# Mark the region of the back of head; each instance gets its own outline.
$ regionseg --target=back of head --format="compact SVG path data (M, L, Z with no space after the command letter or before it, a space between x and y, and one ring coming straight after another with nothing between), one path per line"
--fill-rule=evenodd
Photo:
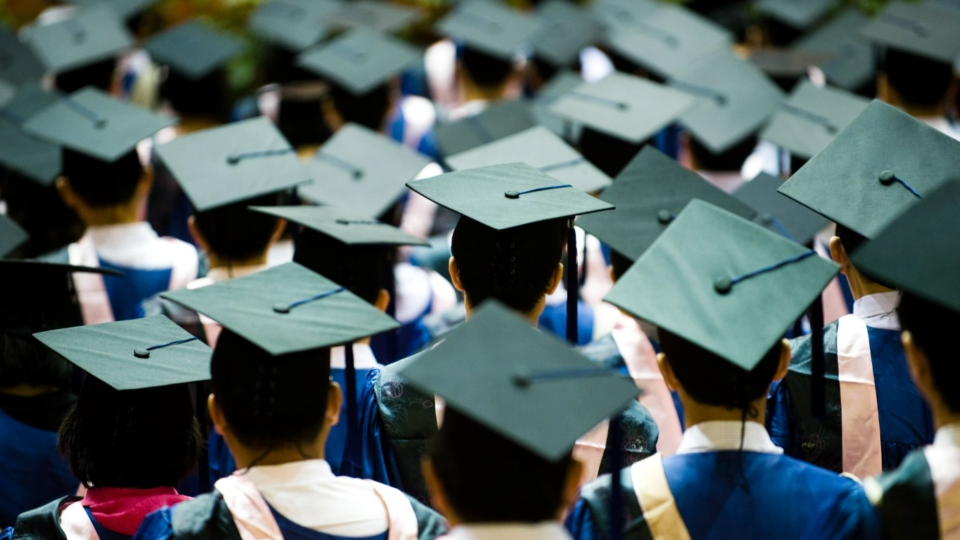
M240 443L250 448L266 451L288 447L298 448L313 443L320 434L324 426L330 375L329 349L317 349L278 356L273 356L230 330L224 329L219 338L211 360L211 389L231 431Z
M224 69L217 69L198 79L187 78L171 68L160 86L160 95L162 99L166 100L174 111L181 117L198 117L211 118L218 121L224 118L226 112L224 106L227 101L227 93L226 73Z
M713 154L709 149L694 138L690 138L690 150L696 169L708 171L740 171L744 163L757 146L757 136L750 136L720 154Z
M117 65L117 60L113 57L56 74L54 85L56 89L65 94L70 94L88 86L92 86L105 92L110 93Z
M584 127L579 140L579 149L584 158L603 172L612 178L616 177L640 151L648 141L635 144L613 137L592 129Z
M64 148L62 165L63 175L67 177L73 191L88 205L94 207L108 207L129 203L135 195L144 171L136 150L132 150L113 162L106 162L88 155Z
M281 195L274 193L218 207L194 214L194 225L203 237L209 250L220 258L231 261L246 261L262 255L266 252L276 230L279 218L270 215L249 210L249 206L277 206Z
M391 105L390 87L386 84L380 85L362 95L357 95L352 93L339 85L331 83L330 88L330 96L337 111L345 123L355 123L379 132L383 125L389 112Z
M555 519L563 502L563 491L572 460L569 455L555 463L549 462L449 407L445 411L443 425L430 443L428 451L432 465L450 505L460 519L468 523L536 523Z
M952 65L924 57L892 49L886 51L883 63L889 85L895 90L903 105L909 107L936 107L941 105L950 88L953 75Z
M960 364L956 360L956 341L953 333L960 322L960 314L908 292L903 292L897 311L902 328L912 334L915 344L924 352L929 364L934 385L947 407L954 413L960 413Z
M613 274L612 276L615 281L620 279L629 269L635 261L627 257L618 251L614 250L610 250L610 258Z
M557 266L563 255L567 230L566 219L549 220L498 231L464 216L459 221L454 231L451 246L451 252L457 264L460 281L471 304L475 306L490 298L496 299L512 309L524 313L532 311L546 293Z
M392 251L389 247L374 245L362 245L350 246L332 238L309 229L304 229L297 239L294 261L343 286L370 304L375 304L382 289L389 289L387 280L392 270Z
M85 226L74 210L67 206L53 185L49 186L42 185L13 170L7 170L5 175L0 180L0 193L6 204L7 215L27 231L30 237L22 246L8 256L12 258L35 258L49 253L78 240L83 234Z
M473 83L482 88L496 88L505 84L513 71L513 66L512 62L498 58L469 47L464 46L458 48L458 52L460 64L465 73Z
M322 102L319 98L315 99L303 99L281 98L278 114L277 126L287 141L295 148L312 145L321 145L330 135L330 130L324 123L322 107Z

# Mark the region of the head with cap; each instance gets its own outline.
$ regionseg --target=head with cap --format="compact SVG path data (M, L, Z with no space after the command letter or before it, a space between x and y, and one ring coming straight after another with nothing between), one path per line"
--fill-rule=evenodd
M326 124L332 131L336 131L346 123L355 123L376 131L380 131L391 109L393 100L391 84L378 85L362 94L356 94L337 84L331 83L327 101L322 101L323 113Z
M308 228L303 230L297 238L294 261L343 286L370 304L385 312L390 301L390 285L387 281L392 278L394 251L391 246L377 245L349 245L326 235Z
M588 127L584 127L581 133L578 145L581 153L587 160L610 177L615 177L620 174L648 142L633 143L606 134Z
M832 260L840 264L842 272L846 277L855 301L870 294L880 293L893 291L894 289L878 281L854 266L851 260L852 254L869 242L868 238L845 226L837 223L835 235L831 239L829 245Z
M20 224L29 233L29 239L20 246L20 255L25 258L34 258L54 251L79 239L83 235L84 226L76 212L65 205L54 186L42 185L15 171L8 169L4 175L0 175L0 187L6 206L7 215Z
M222 68L217 68L198 78L188 77L175 70L170 69L162 81L159 90L160 98L165 101L181 119L190 120L205 120L219 123L223 121L226 113L225 107L227 88L226 71Z
M900 106L915 115L943 115L947 108L949 96L956 91L952 65L937 60L895 49L887 49L883 59L883 75L880 79L879 95L887 102Z
M282 235L286 222L278 217L247 210L251 206L277 206L280 202L280 193L272 193L201 211L195 211L188 221L189 229L197 244L210 260L211 267L249 266L265 264L268 250Z
M693 137L688 137L688 146L690 153L693 170L712 171L739 171L757 145L757 137L753 135L746 138L725 151L720 153L714 153L702 143Z
M474 99L489 99L494 100L503 98L509 84L517 74L512 60L497 57L468 46L459 46L457 52L458 56L457 71L459 81L463 88L467 100Z
M99 61L57 73L55 77L54 85L57 90L66 94L72 93L83 88L91 86L107 92L113 86L117 63L115 58L111 57Z
M57 180L57 189L64 203L78 214L86 225L103 225L137 221L137 208L149 193L153 178L153 168L142 166L136 149L128 151L112 162L105 161L87 154L64 148L62 176Z
M897 311L903 331L902 340L907 361L913 379L922 394L933 410L938 427L955 421L960 415L960 366L955 360L956 346L951 329L960 323L960 313L936 302L932 302L915 293L903 292Z

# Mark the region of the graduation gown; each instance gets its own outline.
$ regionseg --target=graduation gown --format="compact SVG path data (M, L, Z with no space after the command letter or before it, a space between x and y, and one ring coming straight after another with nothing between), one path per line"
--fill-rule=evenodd
M788 374L782 382L773 385L768 403L768 425L772 438L788 455L836 472L848 472L862 478L896 468L911 451L932 442L934 431L930 410L911 381L901 345L899 331L868 326L855 315L847 315L824 329L827 415L823 422L812 417L810 402L811 347L809 336L791 341L793 356Z

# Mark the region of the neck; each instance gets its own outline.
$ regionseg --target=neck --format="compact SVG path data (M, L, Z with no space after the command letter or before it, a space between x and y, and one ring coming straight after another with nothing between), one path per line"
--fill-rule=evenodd
M221 123L212 116L189 115L181 117L176 127L177 134L181 136L221 125Z
M522 312L514 310L514 313L518 315L535 327L538 327L539 323L539 318L543 311L545 306L545 297L540 300L540 301L535 309L529 312ZM464 299L465 317L468 321L472 316L474 310L473 306L466 294Z
M321 437L318 441L308 445L303 445L298 448L289 446L264 452L265 451L241 446L237 444L229 445L233 453L238 470L244 469L251 466L272 465L279 465L317 459L324 459L324 449L325 437Z
M140 221L138 209L139 205L139 201L133 201L129 203L115 206L101 207L95 207L81 206L76 208L78 214L83 222L88 226L95 226L112 225L136 223Z
M0 387L0 394L21 397L34 397L40 395L58 392L61 391L61 387L48 385L34 386L22 383L12 387Z
M864 277L857 271L855 270L846 274L854 300L858 300L869 295L890 292L895 292L895 290L876 283Z
M943 403L938 395L936 398L930 400L930 403L933 414L934 424L937 430L949 425L960 425L960 412L952 410Z
M505 93L508 82L506 81L502 84L494 86L481 86L472 81L469 76L464 75L462 78L463 96L466 102L480 100L491 101L495 101L503 98Z
M206 254L209 261L211 269L218 268L222 268L226 269L253 266L264 266L267 262L267 250L262 253L252 258L243 260L230 259L218 256L217 254L210 252Z
M741 422L744 418L744 413L742 409L736 409L725 407L702 404L692 399L682 388L679 392L684 408L685 427L688 429L700 423L714 421L734 421ZM751 407L746 416L746 421L753 421L761 424L765 424L766 401L763 397L751 403Z

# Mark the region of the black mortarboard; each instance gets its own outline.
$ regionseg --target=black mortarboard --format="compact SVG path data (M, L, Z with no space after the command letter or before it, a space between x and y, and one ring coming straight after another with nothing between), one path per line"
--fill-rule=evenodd
M803 37L794 44L795 50L826 53L831 57L819 65L830 84L852 91L856 90L873 80L875 71L875 52L867 41L859 37L859 30L869 22L868 18L856 9L851 8L826 24Z
M306 164L309 174L314 180L312 184L305 186L299 190L301 196L311 201L333 206L358 214L380 216L393 206L406 192L405 185L430 163L430 159L377 132L356 124L347 124L322 146L313 159Z
M597 42L603 34L603 27L592 18L588 11L564 0L551 0L540 5L535 13L541 27L532 40L536 55L556 67L565 67L574 65L578 62L581 50Z
M960 252L960 215L957 211L957 203L960 199L960 181L952 180L939 187L925 199L905 212L872 240L852 254L852 262L859 269L877 279L960 314L960 285L956 279L958 266L957 257Z
M272 193L281 192L312 180L293 149L269 120L261 116L247 120L182 136L155 148L157 155L177 181L198 212Z
M410 6L373 0L354 0L346 2L340 2L339 8L328 15L327 19L331 26L347 28L366 28L374 31L391 33L404 29L418 20L422 14L420 10Z
M145 11L159 1L157 0L70 0L72 3L82 7L100 5L109 7L119 16L124 19L129 19Z
M788 151L798 158L808 159L824 148L870 104L868 99L834 88L817 86L808 81L803 81L793 91L788 99L784 101L770 119L765 129L761 132L760 137Z
M250 207L255 211L276 216L301 225L309 229L347 245L414 246L426 246L431 245L427 241L409 234L398 228L376 220L368 215L330 206L285 206L281 207Z
M681 125L714 154L722 153L756 132L775 110L784 97L780 89L756 67L736 57L729 51L721 51L695 61L669 82L670 86L697 97L697 104L681 117Z
M521 13L505 5L492 2L465 2L457 5L452 12L437 23L435 27L436 31L453 39L472 49L506 61L511 61L516 55L529 52L535 38L540 30L540 25L535 17Z
M522 162L536 168L563 183L570 183L577 189L587 192L596 192L613 182L608 176L594 166L560 138L545 127L537 126L491 143L447 158L445 163L454 170L463 170L493 165Z
M600 199L616 206L616 211L580 217L577 225L632 261L638 259L668 227L692 199L701 199L730 211L746 219L752 219L756 213L753 209L716 187L651 146L645 146L620 174L614 183L600 194Z
M164 293L163 297L209 317L273 356L351 343L360 339L398 328L400 324L339 285L295 263L288 263L247 276L192 290L183 289Z
M28 238L28 234L13 220L4 214L0 214L0 258L4 257L25 242Z
M931 3L910 3L895 1L861 30L861 35L874 42L891 48L951 65L960 52L960 12Z
M732 195L757 211L755 222L796 242L805 245L811 245L817 233L830 224L829 220L778 192L778 188L783 184L783 180L765 173L762 173L742 186Z
M190 79L200 79L216 69L220 68L243 52L244 44L240 39L214 29L207 24L197 20L191 20L164 31L146 42L144 46L156 63L169 65L171 69Z
M755 5L760 13L783 23L793 28L803 30L812 26L837 5L837 0L761 0Z
M455 155L525 130L536 125L528 103L519 99L495 103L479 114L448 123L438 125L435 129L436 139L441 156Z
M392 36L363 28L359 28L348 32L327 43L321 44L302 53L296 61L299 66L315 73L357 95L362 95L397 76L404 70L421 59L422 54L420 50Z
M106 162L112 162L134 149L138 143L164 128L176 123L176 119L152 112L144 108L112 98L100 90L88 87L59 99L29 118L23 126L26 131L43 139Z
M78 9L74 15L64 20L41 26L32 26L27 31L26 42L48 71L59 72L71 70L119 55L133 44L133 39L111 7L102 5Z
M404 379L422 391L442 397L447 405L551 463L570 454L576 440L602 421L623 410L639 393L634 383L615 371L598 366L556 338L537 331L504 306L492 300L481 305L467 322L445 335L443 341L420 355L400 371Z
M614 72L599 81L585 83L553 100L550 106L551 111L596 130L631 143L639 143L649 138L686 113L692 112L695 100L684 93L633 75Z
M18 85L38 81L43 77L45 70L30 48L20 40L16 33L5 27L0 27L0 78Z
M960 143L891 106L875 100L825 148L802 167L780 188L780 192L833 221L871 239L892 220L948 179L955 177L960 167Z
M768 351L816 299L839 270L838 266L794 242L703 201L696 200L691 202L675 221L618 281L605 300L638 317L700 346L744 370L752 370Z
M15 95L0 111L0 164L13 170L45 186L51 185L60 174L62 153L60 146L49 142L28 133L22 128L22 124L37 111L46 107L59 99L55 93L46 91L36 84L29 83L20 87Z
M327 35L330 30L325 18L340 7L340 2L333 0L270 0L259 5L250 17L248 24L249 29L255 34L295 52L299 52L317 43Z

